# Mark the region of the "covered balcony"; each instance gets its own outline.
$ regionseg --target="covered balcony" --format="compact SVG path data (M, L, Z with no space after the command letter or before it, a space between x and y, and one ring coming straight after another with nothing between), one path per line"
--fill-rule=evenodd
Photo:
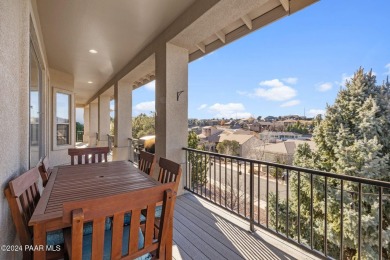
M75 112L76 108L84 108L84 126L83 143L90 147L112 145L112 161L135 160L130 140L132 136L132 91L155 79L156 158L165 157L182 165L183 177L179 188L174 217L173 259L310 259L326 257L342 258L343 239L338 246L340 254L329 256L326 233L321 248L315 248L311 229L304 228L306 234L300 235L299 218L290 221L288 210L279 208L279 201L289 203L289 178L296 178L299 188L301 178L321 177L327 190L327 179L337 179L343 195L343 181L356 182L359 199L362 184L378 186L378 200L380 205L390 184L344 177L338 179L332 174L224 156L187 149L188 124L188 64L232 42L281 18L285 19L316 2L316 0L179 0L150 1L58 0L5 0L0 5L0 80L3 84L1 99L1 170L0 180L3 189L9 181L35 166L42 157L47 156L51 166L66 165L71 162L67 150L75 147L77 138ZM1 202L1 245L13 245L19 243L12 221L8 204L3 195ZM189 153L198 153L205 158L200 165L207 165L203 183L191 178L198 172L189 158ZM272 168L279 168L291 173L285 180L271 179L268 172ZM114 138L110 140L110 103L114 99ZM0 251L0 259L21 258L17 252ZM276 211L270 209L272 191L276 197ZM305 217L313 224L313 208ZM361 253L359 247L364 241L359 234L357 252ZM261 169L265 177L254 171ZM345 206L341 198L341 212ZM362 207L356 207L357 215ZM381 249L381 237L377 245Z

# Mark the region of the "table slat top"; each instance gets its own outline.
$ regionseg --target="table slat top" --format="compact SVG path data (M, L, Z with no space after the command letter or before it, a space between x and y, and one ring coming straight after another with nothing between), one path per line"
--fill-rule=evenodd
M118 194L135 190L154 187L161 184L150 176L144 173L127 161L115 161L113 162L100 163L83 165L63 166L55 167L52 174L33 215L29 223L31 225L43 221L62 216L62 208L64 202L98 198Z

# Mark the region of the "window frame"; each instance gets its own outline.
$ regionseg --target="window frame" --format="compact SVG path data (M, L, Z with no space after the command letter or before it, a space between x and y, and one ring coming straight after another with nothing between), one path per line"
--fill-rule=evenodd
M53 136L52 140L53 144L53 150L61 150L68 149L74 147L74 129L73 125L74 119L74 115L73 111L74 107L74 96L73 92L67 90L54 87L53 88L53 105L52 132ZM56 121L57 113L57 94L64 94L69 96L69 142L68 144L58 145L57 142L57 119Z

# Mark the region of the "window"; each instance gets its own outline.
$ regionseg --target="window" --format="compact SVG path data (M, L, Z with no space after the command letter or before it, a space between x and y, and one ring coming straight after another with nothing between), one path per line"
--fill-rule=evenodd
M56 149L64 149L69 147L72 143L72 112L71 114L72 108L72 94L67 91L58 89L54 89L53 98L54 96L54 116L53 120L54 124L53 129L54 127L53 140L53 147L56 151Z

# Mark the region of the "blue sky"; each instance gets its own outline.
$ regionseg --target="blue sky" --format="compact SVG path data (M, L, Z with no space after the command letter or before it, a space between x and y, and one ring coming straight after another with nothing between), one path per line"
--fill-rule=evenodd
M390 1L357 1L323 0L297 13L281 19L189 64L189 118L237 117L298 114L299 115L313 116L324 111L326 104L333 104L338 91L348 78L361 66L367 70L372 69L377 76L378 83L383 81L390 72L390 33L388 15L390 8ZM154 82L133 91L133 115L154 111Z

